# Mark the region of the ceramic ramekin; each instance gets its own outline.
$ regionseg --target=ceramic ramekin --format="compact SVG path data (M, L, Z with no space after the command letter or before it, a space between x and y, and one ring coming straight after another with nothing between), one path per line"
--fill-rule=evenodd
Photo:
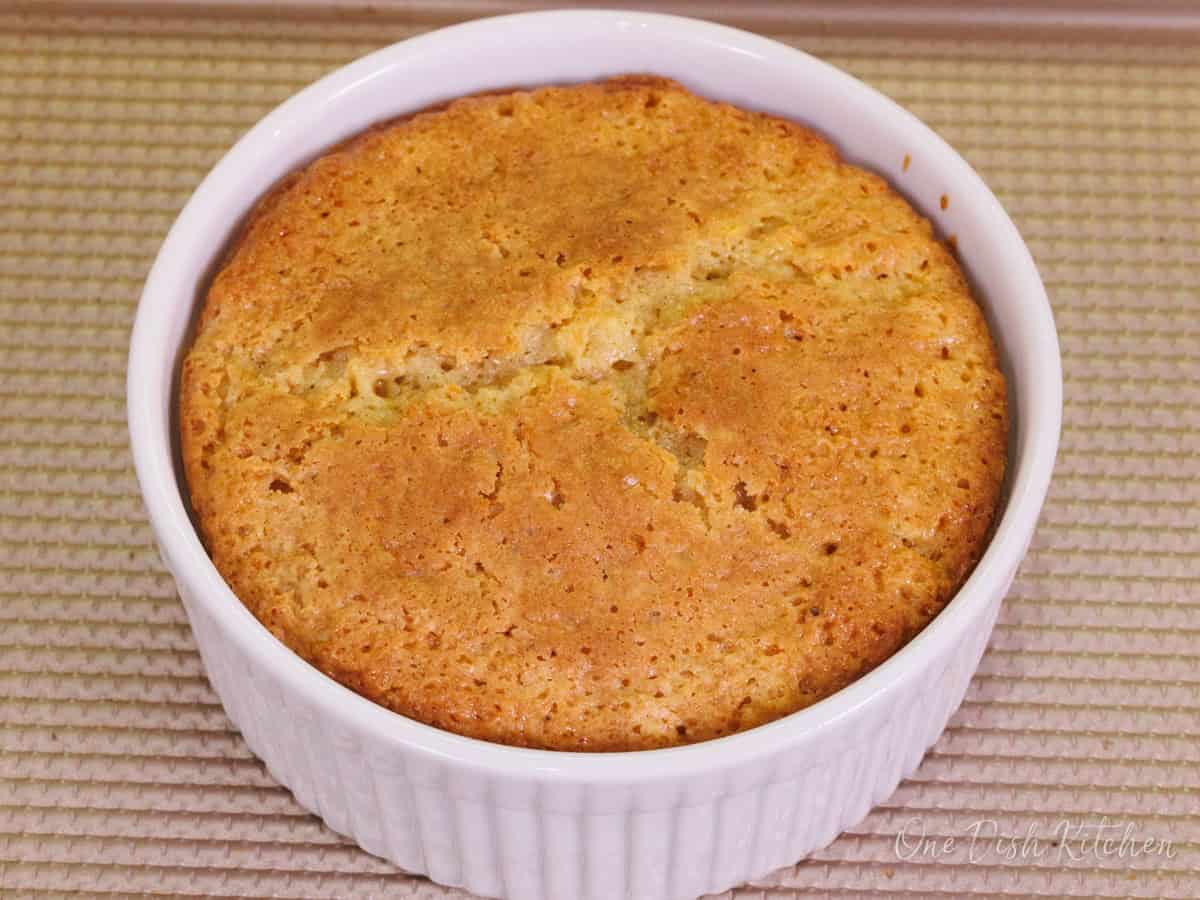
M493 18L441 30L381 50L327 76L271 112L232 149L201 184L171 229L147 280L134 327L128 374L128 415L137 475L164 560L175 577L211 682L250 747L303 806L367 849L415 873L483 895L534 900L692 897L730 887L802 858L860 819L914 769L960 702L989 637L1002 598L1030 541L1051 475L1061 420L1061 372L1056 333L1046 295L1029 253L1003 209L974 171L924 124L861 82L792 48L746 33L699 21L631 12L573 10ZM461 737L402 718L345 689L296 657L247 612L212 565L189 518L175 446L175 379L194 310L224 249L255 199L283 174L372 123L474 91L645 72L670 75L701 94L804 121L834 140L845 156L884 175L957 242L958 251L984 305L1008 373L1013 420L1008 489L994 537L977 569L945 610L908 646L856 683L811 708L744 733L688 747L635 753L579 754L517 749Z

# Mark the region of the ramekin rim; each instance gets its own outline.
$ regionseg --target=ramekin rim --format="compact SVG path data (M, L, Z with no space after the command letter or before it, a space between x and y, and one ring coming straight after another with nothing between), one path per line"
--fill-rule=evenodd
M1061 361L1051 308L1033 259L1011 220L982 179L940 136L895 102L849 75L805 52L758 35L702 20L658 13L603 9L539 11L479 19L420 35L376 51L330 73L285 101L252 127L202 181L171 228L146 281L131 338L127 385L128 418L135 469L154 530L174 573L216 617L232 617L233 625L223 630L290 689L301 692L321 711L376 737L478 771L544 779L601 782L689 776L764 757L813 738L867 704L878 703L916 673L919 655L947 654L956 639L1019 564L1048 489L1061 427L1062 387ZM790 53L895 121L895 128L920 136L922 153L932 153L971 186L997 239L1005 241L1022 283L1026 315L1033 317L1039 370L1029 375L1043 386L1035 408L1016 411L1032 424L1024 429L1020 469L1013 474L1011 491L989 545L972 574L938 616L908 644L875 669L819 703L753 729L709 741L662 749L609 753L572 752L514 747L462 736L406 718L356 694L317 670L270 634L239 601L210 560L187 513L173 461L170 408L175 399L172 387L164 405L153 364L160 362L167 319L155 302L169 281L172 257L186 248L187 233L206 196L231 168L243 163L270 129L286 127L294 114L330 102L364 79L421 52L437 52L478 34L505 28L553 25L557 27L654 28L750 55Z

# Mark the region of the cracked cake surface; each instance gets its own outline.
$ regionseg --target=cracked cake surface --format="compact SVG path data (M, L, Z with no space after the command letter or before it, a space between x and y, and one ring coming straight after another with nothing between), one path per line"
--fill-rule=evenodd
M363 133L285 179L258 206L208 293L181 379L181 445L196 519L212 559L239 598L282 642L334 679L400 714L461 734L504 743L564 750L648 749L714 738L775 719L830 695L894 653L942 609L981 555L1001 487L1007 432L1005 389L986 324L955 261L924 220L882 178L844 163L824 139L792 122L705 100L663 78L627 77L605 82L466 98Z

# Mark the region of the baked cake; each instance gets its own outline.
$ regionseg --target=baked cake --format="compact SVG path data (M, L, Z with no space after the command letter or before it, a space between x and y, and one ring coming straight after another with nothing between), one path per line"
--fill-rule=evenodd
M262 200L209 291L181 383L182 449L196 518L215 565L256 618L305 660L369 699L424 723L493 742L563 750L641 750L715 738L784 716L832 694L893 654L937 614L969 573L984 547L1005 467L1006 391L986 324L953 257L923 218L880 177L844 163L826 140L792 122L706 100L665 79L628 76L600 83L469 97L366 132L291 175Z

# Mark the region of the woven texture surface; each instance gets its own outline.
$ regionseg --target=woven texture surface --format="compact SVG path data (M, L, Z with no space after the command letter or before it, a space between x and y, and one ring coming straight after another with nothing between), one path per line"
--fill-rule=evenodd
M1061 332L1066 380L1064 444L1042 524L966 701L920 769L888 802L814 858L733 893L740 898L849 895L1200 897L1200 258L1200 47L822 36L778 29L772 34L838 64L883 90L934 126L978 168L1014 217L1042 267ZM0 14L0 888L20 893L201 893L206 895L464 897L400 873L328 831L272 782L230 726L207 683L171 581L157 560L130 466L123 414L123 369L136 298L159 243L190 191L231 142L278 101L337 65L418 30L397 15L372 23ZM410 21L449 18L417 10Z

